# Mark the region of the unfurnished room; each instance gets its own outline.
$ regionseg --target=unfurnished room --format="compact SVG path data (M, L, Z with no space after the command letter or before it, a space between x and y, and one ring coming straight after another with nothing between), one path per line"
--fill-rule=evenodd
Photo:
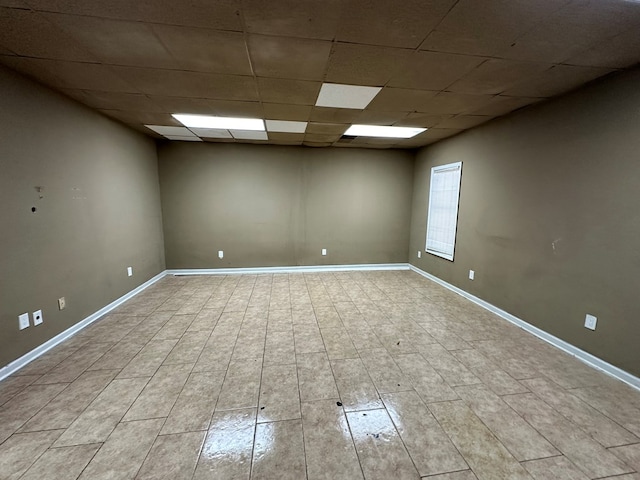
M0 0L0 480L520 480L640 480L640 18L640 2L632 0L152 0Z

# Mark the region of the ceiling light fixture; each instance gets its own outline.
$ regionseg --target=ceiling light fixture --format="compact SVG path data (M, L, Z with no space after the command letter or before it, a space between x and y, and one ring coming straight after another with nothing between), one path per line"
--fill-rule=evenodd
M316 106L323 107L345 108L352 109L364 109L380 91L381 87L360 86L340 84L323 83L316 102Z
M255 118L246 118L226 117L186 114L172 114L173 117L187 127L194 128L219 129L261 131L265 131L264 120Z
M380 137L389 138L411 138L427 130L426 128L410 127L381 126L377 125L365 125L357 124L352 126L343 134L350 136Z

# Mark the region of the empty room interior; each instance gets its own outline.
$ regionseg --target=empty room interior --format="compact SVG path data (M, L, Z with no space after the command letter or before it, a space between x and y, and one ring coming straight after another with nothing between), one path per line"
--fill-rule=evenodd
M102 1L0 0L0 480L219 479L640 480L640 2L629 0L330 0Z

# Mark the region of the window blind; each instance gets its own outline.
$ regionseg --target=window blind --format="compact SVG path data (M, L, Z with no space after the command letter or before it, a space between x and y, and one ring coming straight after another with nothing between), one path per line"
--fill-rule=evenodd
M437 256L453 261L455 246L462 163L461 162L431 168L430 190L427 220L426 251Z

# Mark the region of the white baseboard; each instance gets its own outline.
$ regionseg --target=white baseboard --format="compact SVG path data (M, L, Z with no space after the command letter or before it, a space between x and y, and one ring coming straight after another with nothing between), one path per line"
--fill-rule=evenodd
M72 336L89 325L125 302L150 286L162 278L167 274L165 270L149 280L84 319L70 327L36 348L0 369L0 381L14 373L51 349Z
M413 271L435 282L456 293L499 316L561 350L575 357L588 365L601 371L627 384L636 389L640 390L640 378L633 375L553 335L548 333L505 311L445 281L410 264L409 268Z
M344 265L297 266L269 267L233 268L209 269L174 269L166 270L166 274L179 276L182 275L218 275L241 274L289 273L308 273L331 272L360 271L402 270L410 270L409 263L392 263L390 264L366 264Z

